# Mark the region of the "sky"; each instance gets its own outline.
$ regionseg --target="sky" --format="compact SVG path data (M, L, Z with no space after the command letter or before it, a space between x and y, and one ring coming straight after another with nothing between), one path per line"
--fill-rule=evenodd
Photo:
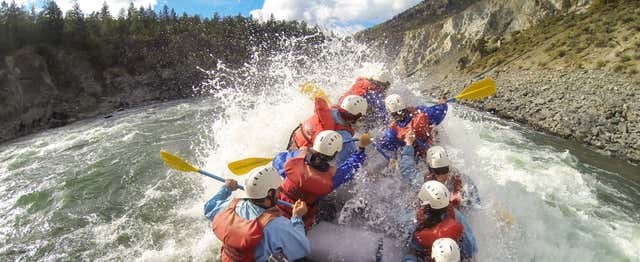
M372 26L385 21L420 2L422 0L106 0L113 16L117 15L120 9L128 7L130 1L137 6L150 6L159 11L165 3L171 8L175 9L178 14L185 12L191 15L199 14L204 17L210 17L215 11L222 15L235 15L239 13L245 16L251 15L259 20L267 20L272 14L277 19L306 21L309 25L317 25L340 32L355 32ZM87 13L101 9L103 0L77 0L82 10ZM64 12L72 7L74 0L55 0ZM34 3L42 4L43 0L18 0L17 2L28 6Z

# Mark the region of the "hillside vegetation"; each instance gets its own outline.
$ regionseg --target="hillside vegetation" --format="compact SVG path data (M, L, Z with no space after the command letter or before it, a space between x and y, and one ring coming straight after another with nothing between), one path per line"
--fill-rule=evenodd
M467 67L465 61L470 59L465 56L458 61L460 68L472 72L481 72L490 68L533 69L599 69L624 74L640 81L640 1L610 1L605 4L602 0L593 3L587 11L570 13L549 18L534 26L525 30L513 32L503 38L495 38L491 40L480 39L472 51L476 51L474 62Z
M640 162L640 0L469 0L465 1L445 0L426 0L383 24L361 32L357 36L386 54L391 68L395 68L395 74L407 81L415 81L423 85L425 94L436 97L456 95L465 86L480 78L492 77L497 85L497 93L492 97L478 101L458 101L463 103L527 125L534 129L580 142L634 163Z
M84 14L77 2L64 16L55 1L47 0L39 12L34 8L29 10L13 2L0 1L0 109L0 142L31 133L45 128L62 126L80 119L113 112L113 111L160 101L191 97L198 94L197 88L208 76L205 71L222 65L226 68L237 68L242 66L257 53L266 55L290 48L300 52L310 52L325 39L317 28L308 27L304 22L271 20L264 22L238 15L222 17L214 13L210 19L198 16L180 15L166 5L158 13L150 7L136 7L132 2L128 9L122 9L114 18L105 2L100 11ZM292 46L282 43L293 36L303 39Z

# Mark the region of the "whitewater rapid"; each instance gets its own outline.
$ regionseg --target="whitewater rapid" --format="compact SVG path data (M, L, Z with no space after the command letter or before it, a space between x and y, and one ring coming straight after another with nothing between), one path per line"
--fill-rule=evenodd
M217 257L219 245L203 215L203 204L218 190L220 183L194 173L188 174L170 170L162 165L157 152L163 149L182 157L193 164L220 176L241 179L225 169L228 162L248 157L269 157L285 148L292 129L312 113L312 102L296 90L303 81L311 80L323 87L333 101L352 84L357 76L383 67L376 53L363 45L343 40L330 40L310 55L294 53L295 39L283 39L283 46L292 48L277 54L257 54L244 68L232 69L222 66L207 70L211 79L195 90L207 97L151 106L118 113L108 119L91 119L23 138L0 146L0 223L0 260L64 260L209 261ZM479 247L478 261L637 261L640 256L640 189L639 169L564 141L531 131L519 125L458 105L452 106L439 131L439 143L447 149L454 165L475 180L483 202L482 207L468 213ZM391 255L401 249L399 241L394 240L411 220L411 200L417 192L405 190L393 169L387 168L375 151L369 148L367 164L345 191L347 196L365 197L369 194L367 215L356 228L322 234L313 239L318 251L331 244L332 260L341 260L338 254L353 251L349 245L361 240L363 249L369 250L382 237L391 238L384 261L395 261ZM428 103L432 99L419 95L427 88L396 78L389 93L406 95L412 103ZM370 261L369 252L349 257L356 261ZM375 138L382 130L376 129L370 132ZM336 245L335 238L344 240L345 245ZM617 163L613 168L605 163Z

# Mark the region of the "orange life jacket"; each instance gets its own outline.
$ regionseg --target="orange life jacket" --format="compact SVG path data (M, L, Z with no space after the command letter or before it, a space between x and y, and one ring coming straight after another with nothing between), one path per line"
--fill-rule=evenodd
M237 198L232 200L228 207L216 215L212 222L212 229L217 238L222 241L221 256L222 261L227 262L245 262L254 261L255 256L254 251L261 240L263 235L263 229L271 220L276 218L281 215L278 209L274 208L267 209L254 220L246 220L239 216L235 212L235 208L240 199Z
M431 131L427 114L418 111L413 107L409 107L408 110L411 115L412 119L410 121L405 127L399 127L395 120L390 124L390 128L396 132L396 136L400 141L404 141L405 136L409 130L413 129L415 134L416 138L425 143L427 146L432 146ZM416 154L426 155L425 150L416 143L415 144Z
M460 239L464 230L464 226L455 219L454 208L450 205L447 209L445 217L441 222L434 226L430 228L425 228L415 231L413 237L416 242L428 252L425 253L430 254L432 245L437 239L442 238L450 238L456 240ZM418 221L423 221L423 214L422 210L419 210L417 215Z
M302 217L305 224L305 230L310 229L317 211L318 203L319 198L327 195L333 191L333 183L332 179L336 171L335 167L331 166L327 171L323 172L316 170L304 162L305 155L309 152L307 147L302 148L299 156L288 160L284 165L285 179L278 190L278 198L289 203L294 203L298 200L304 201L308 207L308 212ZM292 214L292 208L279 204L277 206L285 217L290 218Z
M343 94L340 98L338 104L341 104L343 100L346 96L351 95L363 96L368 92L381 92L381 90L378 86L368 79L363 77L358 77L355 82L348 91Z
M324 130L332 130L336 131L341 130L345 130L352 135L354 134L354 130L349 126L337 124L334 120L331 111L331 109L325 100L321 98L316 98L314 102L315 104L314 114L298 126L291 135L288 150L296 150L302 147L312 147L315 136Z

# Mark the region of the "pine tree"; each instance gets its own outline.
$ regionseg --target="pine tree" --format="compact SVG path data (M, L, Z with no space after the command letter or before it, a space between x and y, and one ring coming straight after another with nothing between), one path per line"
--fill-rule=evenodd
M175 8L171 8L170 17L171 20L175 22L179 21L178 20L177 15L174 9Z
M83 48L88 35L83 13L81 10L77 0L73 3L73 8L66 13L64 20L65 22L64 26L64 30L66 37L72 46Z
M136 18L137 16L137 11L133 3L134 2L130 2L130 4L127 10L127 19L131 20Z
M62 12L58 6L53 0L49 0L45 5L43 11L40 12L38 19L38 24L42 31L45 37L45 41L50 43L57 44L61 43L63 35L64 29L64 22Z
M101 9L98 14L98 17L100 21L100 34L103 36L111 36L113 33L113 17L112 17L110 12L109 7L106 1L104 1Z
M3 0L0 4L0 52L11 48L11 42L9 38L9 32L7 24L7 17L9 5L4 1Z
M106 1L105 2L104 0L103 5L99 13L99 18L104 21L107 20L112 20L112 17L110 12L109 7Z
M166 3L165 5L164 3L162 11L160 15L160 19L163 21L165 21L169 19L170 18L169 9Z

